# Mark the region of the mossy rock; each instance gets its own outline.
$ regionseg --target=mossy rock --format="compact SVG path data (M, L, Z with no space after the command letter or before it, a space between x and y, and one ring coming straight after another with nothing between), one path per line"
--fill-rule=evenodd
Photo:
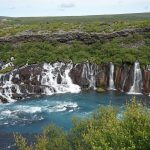
M14 67L13 66L9 66L11 67L8 67L2 70L0 70L0 74L4 74L12 71L13 69L14 71Z
M105 92L105 89L101 88L98 88L97 87L96 92Z

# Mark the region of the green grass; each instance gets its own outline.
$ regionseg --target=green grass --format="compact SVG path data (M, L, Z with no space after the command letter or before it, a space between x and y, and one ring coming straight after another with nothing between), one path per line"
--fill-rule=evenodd
M0 70L0 74L4 74L13 70L14 68L15 67L11 66L9 67L8 67L2 70Z
M75 31L92 32L109 33L120 30L131 28L149 27L150 25L150 13L143 13L139 14L133 14L113 15L109 15L93 16L89 16L69 17L37 17L17 18L7 18L6 17L7 21L0 21L0 37L6 36L10 36L22 34L26 31L31 31L36 34L40 32L41 33L50 33L62 31Z

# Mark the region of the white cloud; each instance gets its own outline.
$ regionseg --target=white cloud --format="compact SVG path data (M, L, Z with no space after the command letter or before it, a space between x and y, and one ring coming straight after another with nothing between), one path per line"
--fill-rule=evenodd
M63 3L59 6L62 8L71 8L75 7L75 4L71 3Z

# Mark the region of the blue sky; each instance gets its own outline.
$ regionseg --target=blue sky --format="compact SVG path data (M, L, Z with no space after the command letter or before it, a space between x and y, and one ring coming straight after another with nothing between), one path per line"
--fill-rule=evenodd
M11 16L15 17L26 16L70 16L87 15L91 15L110 14L114 14L131 13L146 12L150 12L150 0L90 0L40 0L0 0L0 16Z

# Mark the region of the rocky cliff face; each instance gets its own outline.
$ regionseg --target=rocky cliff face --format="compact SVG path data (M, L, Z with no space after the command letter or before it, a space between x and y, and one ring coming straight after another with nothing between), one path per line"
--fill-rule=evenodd
M116 90L124 92L131 94L139 94L141 93L149 95L150 91L150 71L148 68L144 70L141 69L139 63L135 62L136 63L130 66L123 64L121 67L115 66L111 63L110 64L100 65L94 64L87 62L80 64L74 64L70 63L66 64L61 62L50 64L45 64L25 66L14 70L8 73L0 75L0 99L3 103L26 98L30 98L45 95L50 95L60 93L73 92L71 93L79 92L85 89L90 89L94 90L98 89L111 90Z
M9 43L13 44L21 42L31 42L35 41L40 42L46 41L50 43L54 41L56 41L62 43L70 43L73 41L81 41L87 44L91 44L96 42L98 41L102 42L109 41L115 38L120 37L125 37L135 34L133 33L139 34L144 36L148 36L148 34L146 33L150 32L150 28L139 28L137 29L128 29L111 33L105 34L99 33L95 33L77 32L70 32L62 33L44 34L37 34L21 35L9 37L1 37L0 40L0 44L4 44Z

